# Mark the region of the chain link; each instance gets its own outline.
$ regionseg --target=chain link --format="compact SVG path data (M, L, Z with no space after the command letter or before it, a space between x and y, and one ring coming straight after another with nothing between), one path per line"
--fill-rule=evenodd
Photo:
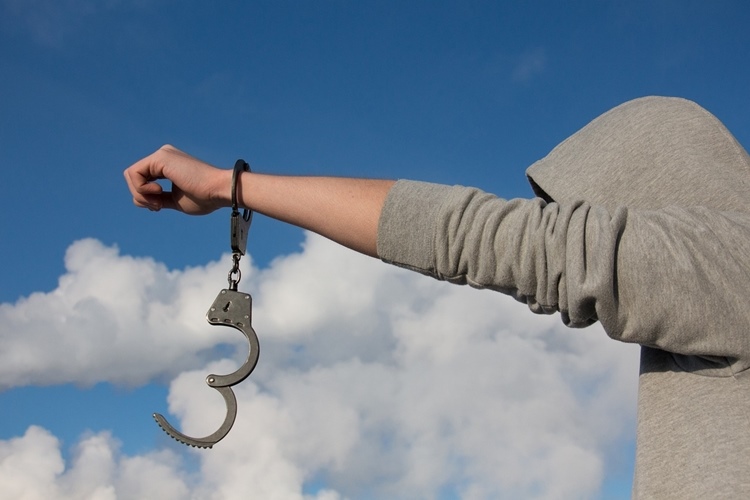
M241 257L241 253L233 253L232 257L233 261L233 266L229 272L227 277L230 290L236 291L239 283L241 279L241 272L239 264ZM233 278L236 274L236 279Z

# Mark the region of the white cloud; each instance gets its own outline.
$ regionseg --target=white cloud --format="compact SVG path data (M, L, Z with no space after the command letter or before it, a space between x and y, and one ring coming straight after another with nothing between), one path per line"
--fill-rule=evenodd
M0 475L12 464L25 472L6 477L41 497L75 498L76 491L125 498L245 499L250 493L259 498L433 498L443 493L463 498L584 498L596 496L609 462L605 451L630 440L634 417L637 375L637 348L610 341L598 326L576 331L565 329L557 316L534 316L511 299L496 293L449 285L379 263L309 234L303 252L276 259L267 270L244 269L240 288L254 295L253 324L261 340L261 360L251 377L235 388L239 407L238 420L228 437L211 450L185 451L196 455L200 470L192 472L169 450L136 457L119 456L114 439L103 434L84 438L70 465L63 462L56 439L44 430L31 427L24 437L0 442ZM0 307L0 380L11 386L30 380L37 383L112 381L137 385L155 377L174 376L169 393L170 420L189 435L202 436L217 429L225 410L221 398L203 382L207 373L229 373L247 353L240 334L230 329L205 326L203 315L224 282L228 261L175 272L151 260L123 256L91 239L72 244L65 261L67 270L56 290ZM230 360L209 361L218 338L235 342L238 356ZM78 352L74 359L53 355L62 352Z
M157 498L167 500L188 498L189 488L178 471L180 464L179 458L172 452L163 450L136 457L126 457L119 454L117 442L105 433L85 437L80 440L67 467L62 457L59 440L41 427L31 426L22 437L0 442L0 482L4 499L44 500L77 500L82 499L101 500Z
M99 241L88 239L76 242L69 248L65 258L66 274L61 277L57 288L50 293L36 293L13 304L0 304L0 389L22 385L45 385L71 382L86 385L102 381L131 385L142 384L157 377L171 376L206 359L207 352L220 340L233 342L236 337L222 328L211 328L205 321L205 315L226 275L226 263L210 263L203 267L174 272L150 259L120 256L115 248L104 247Z

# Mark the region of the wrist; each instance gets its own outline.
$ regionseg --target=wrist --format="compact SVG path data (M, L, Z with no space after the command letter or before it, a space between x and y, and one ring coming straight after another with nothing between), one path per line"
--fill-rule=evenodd
M232 201L232 170L222 169L217 168L212 180L213 186L211 199L219 208L231 207Z

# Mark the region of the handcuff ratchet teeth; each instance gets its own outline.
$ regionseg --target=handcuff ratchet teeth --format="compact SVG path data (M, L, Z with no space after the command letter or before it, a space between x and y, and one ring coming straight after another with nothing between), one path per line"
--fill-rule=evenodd
M252 299L250 295L236 290L241 277L239 266L240 257L246 253L247 236L252 219L252 210L246 209L240 214L237 201L237 181L241 172L250 170L249 165L240 158L235 164L232 179L231 247L232 251L233 266L228 275L229 288L221 290L206 314L207 322L212 325L232 327L241 331L250 344L249 354L245 362L233 373L226 375L209 374L206 379L207 385L217 390L225 400L227 411L224 421L216 432L202 438L192 438L178 431L160 414L154 412L153 417L161 428L174 439L187 445L200 448L210 448L226 436L235 422L237 411L237 402L231 387L243 381L251 374L258 362L260 348L258 338L251 324Z

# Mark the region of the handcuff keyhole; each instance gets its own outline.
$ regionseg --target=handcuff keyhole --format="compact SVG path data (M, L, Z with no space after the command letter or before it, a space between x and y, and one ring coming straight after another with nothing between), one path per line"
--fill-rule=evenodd
M230 301L224 306L223 310L224 312L228 312L229 309L231 304L231 301Z

